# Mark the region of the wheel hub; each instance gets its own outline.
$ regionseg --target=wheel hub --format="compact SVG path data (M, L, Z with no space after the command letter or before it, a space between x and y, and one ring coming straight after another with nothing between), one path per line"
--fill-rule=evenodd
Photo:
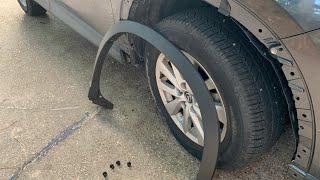
M192 103L193 98L192 95L191 95L187 92L184 93L184 94L186 101L186 102L191 103Z

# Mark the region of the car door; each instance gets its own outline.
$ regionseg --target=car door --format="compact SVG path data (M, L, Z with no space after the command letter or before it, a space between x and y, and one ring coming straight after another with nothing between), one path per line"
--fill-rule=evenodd
M102 35L104 35L112 24L114 24L114 17L112 7L110 1L111 0L61 0L57 0L61 2L68 9L71 11L81 19Z

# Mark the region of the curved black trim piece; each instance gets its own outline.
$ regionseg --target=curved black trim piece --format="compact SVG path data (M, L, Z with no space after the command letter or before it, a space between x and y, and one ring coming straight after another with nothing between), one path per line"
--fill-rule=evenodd
M114 41L118 39L122 34L129 33L139 37L143 39L152 45L164 54L178 68L182 75L189 83L195 95L202 113L203 120L204 134L205 137L202 159L197 177L200 180L211 180L213 177L217 160L220 140L218 118L213 101L208 101L208 99L213 99L206 87L199 73L194 68L192 64L178 48L172 44L164 37L152 29L148 27L132 21L120 21L111 27L110 29L104 37L101 43L97 54L93 76L89 93L89 99L94 103L107 108L112 108L114 105L103 97L100 92L100 77L103 64L110 49Z

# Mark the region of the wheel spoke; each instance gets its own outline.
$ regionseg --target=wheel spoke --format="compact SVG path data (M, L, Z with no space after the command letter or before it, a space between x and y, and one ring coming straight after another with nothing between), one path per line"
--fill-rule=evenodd
M178 114L178 113L182 107L181 105L182 101L180 99L176 98L176 99L172 101L167 103L166 105L165 103L165 106L168 112L171 116Z
M160 71L164 76L168 78L168 79L176 88L180 88L179 87L177 83L177 80L174 75L174 73L172 69L168 63L169 62L163 61L161 61L160 64Z
M158 83L158 88L176 97L180 96L178 89L176 88L172 85L168 83L161 80L159 80Z
M216 89L216 87L213 81L213 79L212 81L209 77L205 82L206 85L209 91L215 89Z
M177 68L172 64L172 68L177 82L180 86L182 83L185 83L185 80L184 79Z
M193 106L193 108L196 113L201 120L202 118L201 113L199 107L197 103L196 102Z
M199 68L199 65L195 58L189 54L184 52L185 55L190 61L194 66L196 70L197 69Z
M218 116L219 121L224 124L228 123L227 122L227 118L226 118L224 109L221 103L215 102L216 111Z
M227 119L226 118L224 108L223 108L221 103L215 102L215 105L219 121L224 124L226 124ZM193 109L200 119L202 119L201 112L197 103L192 106L193 108Z
M183 121L182 126L184 133L186 133L190 131L191 127L190 111L190 107L192 107L188 104L187 103L184 107L183 112Z
M186 85L187 92L188 92L192 95L194 95L192 90L190 86L187 84Z
M198 143L202 145L204 144L204 133L202 124L201 120L197 115L195 112L190 111L190 116L194 127L193 127L196 131L196 136L198 140Z

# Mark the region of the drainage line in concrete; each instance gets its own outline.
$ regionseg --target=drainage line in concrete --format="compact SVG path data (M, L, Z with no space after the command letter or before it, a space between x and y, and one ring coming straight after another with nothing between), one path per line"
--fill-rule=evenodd
M102 109L101 107L97 107L97 109L92 113L86 112L82 118L81 116L81 119L70 126L61 132L52 139L51 140L42 150L28 160L24 162L22 166L17 169L13 175L8 179L13 180L14 180L18 178L22 171L30 164L35 162L39 160L43 157L46 156L53 147L66 139L78 129L85 123L90 120L97 114L100 113L98 112Z

